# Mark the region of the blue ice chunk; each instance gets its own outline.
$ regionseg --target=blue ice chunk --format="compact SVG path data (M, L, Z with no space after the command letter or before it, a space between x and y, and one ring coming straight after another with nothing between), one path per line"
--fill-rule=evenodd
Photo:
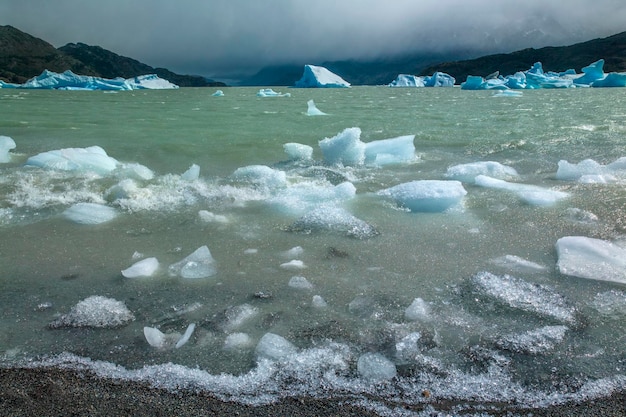
M111 90L115 91L124 90L149 89L170 89L179 87L153 74L142 75L126 79L120 77L113 79L82 75L76 74L69 70L62 73L58 73L48 70L44 70L41 74L28 80L23 84L19 84L15 86L16 88L35 89L87 90Z
M28 158L26 162L26 166L34 166L42 168L52 169L66 171L90 171L101 175L105 175L116 169L118 162L115 158L109 157L101 147L97 146L92 146L85 148L68 148L44 152Z
M390 188L379 191L378 195L392 198L399 206L409 209L412 212L442 212L460 203L463 198L467 193L461 182L453 180L449 181L433 180L419 180L400 184Z
M305 65L303 74L300 80L295 83L295 87L300 88L345 88L350 87L350 84L338 75L324 67L311 65Z
M591 87L626 87L626 73L622 72L622 73L614 72L607 74L605 78L594 81L591 85Z
M117 212L114 208L104 205L93 203L77 203L65 210L63 214L66 218L76 223L93 225L107 222L117 217Z
M180 276L183 278L194 279L210 277L217 274L217 270L214 259L212 256L208 247L204 245L182 260L169 266L169 274L172 276Z
M283 145L284 152L288 155L290 160L308 160L312 159L313 152L313 148L310 146L298 143L287 143Z
M604 63L604 59L601 59L583 68L582 69L583 75L579 77L574 79L573 83L580 85L585 85L589 86L595 81L603 79L605 76L603 69Z
M215 97L220 97L224 96L224 92L221 90L217 90L211 95Z
M394 81L387 85L390 87L425 87L424 78L419 76L412 75L406 74L399 74Z
M400 137L369 142L365 144L365 156L364 163L370 165L379 165L379 166L398 163L414 161L416 159L414 141L415 135L407 135Z
M364 163L365 159L365 151L366 147L364 143L360 141L361 130L357 127L353 127L344 130L332 138L326 138L319 142L319 145L324 157L325 162L332 165L360 165Z
M16 144L12 138L5 136L0 136L0 163L5 163L10 162L11 156L9 153L10 150L16 148Z
M436 72L431 76L427 76L423 79L425 87L453 87L456 81L455 78L448 74L441 72Z

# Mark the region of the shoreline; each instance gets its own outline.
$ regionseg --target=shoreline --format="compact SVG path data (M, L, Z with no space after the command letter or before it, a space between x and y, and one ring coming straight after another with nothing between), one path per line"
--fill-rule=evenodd
M372 417L395 414L393 410L397 405L388 404L388 412L380 413L356 404L355 398L338 398L286 397L269 404L253 406L221 400L209 393L184 390L175 392L150 386L145 383L120 379L99 378L91 371L49 367L30 368L16 367L12 368L0 368L0 408L3 416L50 416L54 415L109 416L217 416L227 415L255 417L271 415L301 417L305 416ZM519 407L513 404L488 404L441 400L405 406L402 411L417 413L425 410L444 413L455 412L459 415L473 415L477 413L492 416L532 415L536 417L566 417L575 416L626 417L626 390L603 398L542 408Z

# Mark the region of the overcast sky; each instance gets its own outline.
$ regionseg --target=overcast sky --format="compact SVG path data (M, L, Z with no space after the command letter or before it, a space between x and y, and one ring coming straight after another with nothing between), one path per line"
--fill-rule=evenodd
M507 52L524 47L540 47L543 43L564 45L626 31L626 1L620 0L445 0L125 0L0 0L0 25L10 25L45 40L58 47L70 42L80 42L103 47L121 55L132 57L154 67L165 67L175 72L218 77L256 71L266 65L277 63L306 63L319 64L328 60L377 57L402 52L459 49L496 49ZM543 35L536 28L543 28L547 33Z

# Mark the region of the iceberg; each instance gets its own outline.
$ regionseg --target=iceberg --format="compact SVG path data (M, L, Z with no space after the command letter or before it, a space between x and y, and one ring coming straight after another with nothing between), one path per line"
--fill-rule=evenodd
M327 114L319 110L316 106L313 100L309 100L307 103L308 108L307 109L307 113L305 113L309 116L320 116L327 115Z
M101 296L91 296L81 301L71 308L70 312L61 316L52 322L49 327L53 328L76 327L111 328L121 327L136 319L123 302L114 299Z
M558 258L557 265L561 274L594 280L614 282L626 284L626 248L619 246L612 242L598 239L581 236L566 236L558 240L556 244L556 249Z
M339 76L333 73L324 67L311 65L305 65L303 74L300 80L296 81L295 86L297 88L345 88L350 87L350 84Z
M0 163L5 163L10 162L11 158L9 151L12 149L16 148L16 144L12 138L5 136L0 136Z
M399 206L407 209L413 212L442 212L460 203L463 198L467 193L461 182L453 180L446 181L440 180L420 180L400 184L393 187L382 190L377 193L378 195L392 198Z
M456 81L455 78L448 74L441 72L435 72L432 76L428 76L424 77L424 87L453 87Z
M99 146L92 146L85 148L68 148L44 152L28 158L25 164L29 166L66 171L90 171L100 175L105 175L116 169L118 165L118 161L110 156Z
M292 95L289 93L285 93L275 92L273 89L269 88L263 88L265 89L260 89L257 93L258 98L259 97L289 97Z
M149 89L176 89L178 86L153 74L142 75L126 79L120 77L113 79L108 79L94 76L78 75L69 70L62 73L58 73L48 70L44 70L40 75L30 79L23 84L2 84L2 88L44 89L71 90L106 90L111 91Z
M360 140L361 130L357 127L345 129L334 137L326 138L319 142L319 146L322 152L324 159L327 164L333 165L356 166L365 164L372 165L384 165L410 162L416 160L414 141L415 135L408 135L395 138L379 140L365 143Z
M404 74L399 74L394 81L387 85L390 87L425 87L424 78L419 76Z

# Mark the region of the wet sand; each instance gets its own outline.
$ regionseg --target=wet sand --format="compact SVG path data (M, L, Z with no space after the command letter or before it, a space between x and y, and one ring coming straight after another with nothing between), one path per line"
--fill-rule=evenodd
M146 384L116 379L99 378L89 371L48 368L0 368L0 415L5 416L244 416L290 416L294 417L311 416L351 416L374 417L380 415L359 406L348 404L348 398L317 399L313 398L286 398L268 405L250 406L232 402L224 402L207 393L184 391L174 392L150 387ZM449 412L456 409L456 415L483 413L494 416L523 416L548 417L575 416L618 417L626 416L626 392L620 392L601 399L540 409L520 408L510 404L481 404L434 400L415 406L406 406L405 410L420 412L426 407L432 411Z

